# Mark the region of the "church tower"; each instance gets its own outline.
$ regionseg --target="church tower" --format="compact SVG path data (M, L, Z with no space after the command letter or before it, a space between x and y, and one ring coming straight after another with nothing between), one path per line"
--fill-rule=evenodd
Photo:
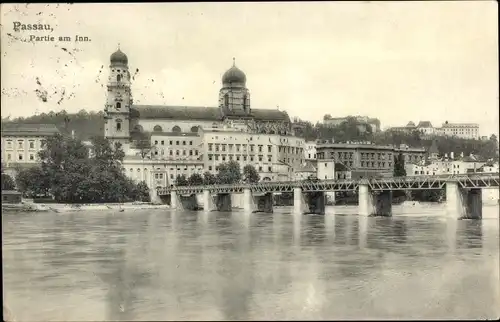
M112 142L113 146L117 143L121 143L125 152L130 142L130 110L132 103L130 75L128 67L128 57L119 49L110 56L110 72L107 87L107 98L105 108L105 131L104 136Z
M233 60L233 66L223 74L222 81L222 87L219 94L219 106L225 118L240 118L251 117L250 96L248 89L246 87L246 75L239 69L235 66L234 57Z

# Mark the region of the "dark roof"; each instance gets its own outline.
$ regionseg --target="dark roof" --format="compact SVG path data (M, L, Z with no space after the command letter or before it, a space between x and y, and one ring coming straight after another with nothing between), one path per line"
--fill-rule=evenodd
M3 123L1 129L2 135L14 135L12 136L21 135L34 135L32 136L40 135L49 136L60 132L57 127L53 124L27 124L7 123Z
M316 168L314 166L311 162L306 162L305 164L300 167L298 171L301 172L316 172Z
M152 119L167 119L190 120L200 120L219 121L223 119L219 108L213 107L199 107L177 106L144 105L133 105L131 111L131 118Z
M167 136L190 137L194 137L199 136L199 134L195 132L150 132L151 136Z
M415 127L415 123L411 121L405 126L408 127Z
M143 105L133 105L131 112L131 118L152 119L167 119L190 120L222 121L223 117L220 109L216 107L202 107L180 106ZM287 113L276 109L252 109L250 117L253 116L256 120L269 121L290 121L289 117ZM229 116L239 116L241 115L233 113Z
M236 83L240 84L245 85L246 81L246 76L243 71L242 71L233 64L233 66L223 74L222 80L223 84L231 84Z
M126 55L119 49L117 51L113 53L110 57L110 62L113 63L119 63L128 64L128 59Z
M432 127L432 125L430 121L420 121L417 127Z
M258 120L264 120L283 121L290 121L288 114L286 112L280 111L276 109L253 109L252 108L251 113L257 121Z

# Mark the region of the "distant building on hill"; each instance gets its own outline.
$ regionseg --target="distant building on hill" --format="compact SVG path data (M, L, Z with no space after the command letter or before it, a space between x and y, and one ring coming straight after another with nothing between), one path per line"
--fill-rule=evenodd
M479 130L479 124L475 123L450 123L447 121L440 127L434 128L430 121L422 121L418 123L418 125L410 121L406 126L398 127L393 127L388 130L392 131L410 133L414 131L418 131L425 136L447 136L468 139L480 139Z
M370 118L366 116L353 116L359 124L358 127L361 132L366 132L370 128L372 132L380 132L380 121L376 118ZM332 126L333 127L338 126L347 121L349 117L328 118L328 117L324 119L323 123L328 126Z

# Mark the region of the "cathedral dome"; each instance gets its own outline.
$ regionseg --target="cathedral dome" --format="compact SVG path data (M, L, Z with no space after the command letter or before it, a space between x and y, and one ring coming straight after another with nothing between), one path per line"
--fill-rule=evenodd
M234 58L233 60L233 66L223 74L222 81L223 84L236 84L234 83L245 85L246 81L246 76L243 71L236 67L234 63Z
M113 63L119 63L128 64L128 59L126 55L119 49L117 51L113 53L110 57L110 62Z

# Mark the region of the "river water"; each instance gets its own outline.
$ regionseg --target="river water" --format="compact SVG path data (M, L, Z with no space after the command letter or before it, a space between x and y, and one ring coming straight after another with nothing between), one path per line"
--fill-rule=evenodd
M366 218L355 215L356 207L330 207L325 216L298 216L290 214L290 208L279 208L272 214L180 212L161 210L114 212L3 214L3 253L4 303L13 313L17 321L165 320L396 319L498 318L500 314L499 269L499 231L498 206L483 207L483 220L447 220L442 206L424 206L395 208L393 218Z

